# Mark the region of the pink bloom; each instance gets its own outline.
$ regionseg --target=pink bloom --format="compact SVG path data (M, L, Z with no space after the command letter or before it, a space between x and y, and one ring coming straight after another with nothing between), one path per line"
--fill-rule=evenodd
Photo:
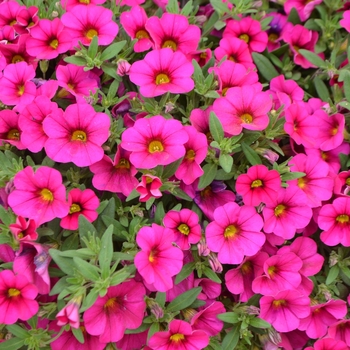
M80 301L75 299L71 299L65 307L58 312L56 316L58 326L63 326L67 324L68 324L73 328L79 328L80 323L79 310L80 305Z
M281 46L280 41L282 40L281 35L285 26L287 23L287 16L284 15L276 12L271 12L266 15L266 17L268 17L272 16L273 18L269 25L270 27L267 32L268 36L268 41L267 48L269 52L273 51Z
M21 139L22 137L22 131L18 124L19 116L14 110L7 109L0 111L0 140L10 144L21 150L27 148L23 144Z
M267 46L268 38L267 33L261 30L261 26L259 21L255 20L250 17L246 17L240 20L229 20L223 34L223 38L238 38L243 41L247 43L250 51L255 52L260 52L264 51Z
M136 121L134 126L124 131L122 135L122 140L121 147L131 152L130 161L136 168L148 169L153 168L159 165L167 165L179 159L185 155L185 149L184 145L188 140L188 136L180 122L173 119L166 119L159 115L148 118L143 118Z
M196 128L196 130L206 135L207 139L207 143L209 144L213 141L213 137L210 133L209 123L210 113L213 109L212 110L212 106L210 106L204 110L197 108L192 110L189 118L192 126Z
M323 206L320 211L318 218L318 224L321 229L324 230L321 234L321 239L326 245L330 246L334 246L340 243L346 247L350 246L350 237L349 233L350 227L350 198L346 197L341 197L335 199L332 204L328 204Z
M209 337L207 333L201 330L193 331L191 325L184 321L180 320L172 320L169 324L169 331L158 332L153 335L149 340L149 345L151 349L156 350L172 350L183 349L200 350L205 348L209 343Z
M186 93L190 91L194 88L194 81L190 78L194 71L192 63L188 61L185 55L179 51L174 52L168 48L162 49L149 52L141 61L134 62L131 67L129 76L131 81L140 87L140 94L146 97L154 97L162 95L167 92L176 93Z
M190 139L185 143L186 152L185 156L175 173L175 175L178 179L183 181L184 183L188 185L194 182L198 178L203 175L204 172L200 165L206 157L207 155L208 148L206 135L198 132L194 127L190 126L185 126L184 129Z
M217 208L214 212L214 221L210 223L206 228L206 237L208 246L211 251L218 252L218 258L221 263L238 264L242 262L245 256L253 256L259 251L265 242L265 236L261 231L263 224L262 218L256 212L255 208L248 205L240 207L235 203L228 203L221 207Z
M59 18L56 18L51 21L47 19L41 19L35 27L30 29L30 38L28 38L26 45L28 53L33 56L39 59L51 59L56 58L59 54L64 53L70 49L72 41L70 34L70 30L66 29Z
M79 225L79 216L82 215L90 222L92 222L96 220L98 216L97 209L100 203L98 198L95 194L91 189L80 190L79 188L74 188L69 192L68 197L68 202L70 209L68 215L61 219L60 226L63 228L71 230L77 230Z
M77 5L63 15L61 19L65 27L68 28L72 39L72 47L78 46L78 42L81 41L84 45L89 46L93 37L97 36L99 45L107 45L111 44L118 33L118 26L112 19L113 13L112 11L101 6L90 5L86 6L82 5Z
M214 51L215 56L218 61L221 61L224 56L227 56L227 59L236 63L239 63L243 65L248 69L252 69L256 68L249 50L247 43L237 38L225 38L220 41L219 46Z
M124 60L120 60L119 62L118 60L117 73L120 76L130 75L129 74L131 66L128 62Z
M164 220L164 226L170 229L173 233L175 238L175 242L182 250L186 250L190 249L191 245L198 243L201 237L201 228L199 224L199 219L197 214L191 210L187 209L183 209L179 211L170 211L165 215Z
M195 287L198 286L202 287L202 291L199 296L198 298L202 300L206 300L211 299L211 300L215 299L221 295L221 284L213 281L208 278L202 278L198 279L195 279L194 284Z
M345 171L341 172L335 177L334 182L334 194L336 194L338 196L347 196L350 191L350 169L349 171Z
M195 59L201 67L202 67L208 63L212 56L212 52L210 49L206 49L204 50L199 50L192 54L192 59Z
M291 171L303 172L307 175L296 180L287 181L290 186L298 186L306 195L308 199L307 203L311 208L320 206L322 201L330 199L332 195L333 191L334 180L329 175L329 167L327 163L323 161L320 161L313 157L307 156L303 154L297 154L289 163Z
M27 8L23 8L18 12L16 16L17 24L14 24L13 26L16 32L22 35L27 33L29 32L31 28L35 27L39 21L38 13L39 9L35 6L31 6Z
M310 17L311 13L316 6L322 3L322 0L287 0L284 4L284 9L287 15L289 15L292 9L295 8L298 13L299 16L301 21L303 22L307 20Z
M5 26L9 26L13 25L17 23L17 19L16 18L18 14L25 6L21 6L20 4L15 1L10 1L6 2L2 2L0 5L0 29L1 29Z
M106 0L61 0L61 5L64 10L69 11L71 10L78 5L82 5L87 6L91 4L92 5L98 5L102 4L106 2Z
M122 6L129 6L134 7L142 4L146 1L144 0L116 0L116 4Z
M230 135L239 135L242 131L242 129L255 130L263 130L268 126L269 122L268 112L269 112L272 106L272 101L267 93L261 91L261 86L255 84L251 86L234 87L228 90L225 97L219 98L214 101L213 109L221 122L225 132Z
M247 174L242 174L237 178L236 185L236 189L237 193L241 194L246 205L251 205L256 206L263 202L267 204L272 203L276 197L277 193L281 187L281 183L280 174L275 170L269 170L266 166L262 165L256 165L249 168Z
M69 208L66 198L66 191L62 181L62 177L59 171L45 166L40 167L34 174L33 167L28 166L16 174L14 180L15 190L9 195L8 200L9 205L16 215L20 215L35 220L38 225L50 221L56 217L61 218L68 214Z
M284 332L288 332L297 329L300 323L300 319L307 317L310 313L310 299L307 297L300 294L295 290L284 290L273 296L263 296L260 300L260 317L271 324L277 331Z
M350 10L343 12L343 18L344 19L340 20L339 24L349 32L350 32Z
M16 223L12 224L9 225L9 228L12 233L18 241L33 241L37 240L38 236L37 230L37 226L34 220L32 219L27 220L21 216L16 217Z
M312 346L314 347L308 347L304 349L306 350L348 350L349 348L343 341L337 340L330 338L324 338L314 342L316 343Z
M102 160L95 163L90 166L90 170L94 175L92 181L93 186L97 189L103 191L108 191L117 193L121 193L125 196L129 196L133 189L137 186L138 182L135 176L137 172L136 168L129 162L129 158L130 152L126 151L120 146L119 146L113 162L111 158L106 155L103 156Z
M150 175L151 174L145 174L147 175L142 175L141 180L141 182L135 187L136 191L140 193L140 196L139 201L141 202L145 202L149 200L151 198L160 198L162 195L160 188L162 186L162 182L161 181L158 177Z
M29 319L37 313L39 309L38 303L35 299L38 293L37 288L28 281L25 275L15 275L11 270L4 270L0 272L0 324L14 324L19 319L25 321Z
M200 40L200 29L195 25L190 25L186 16L180 14L164 13L161 18L154 16L150 17L146 23L146 28L154 42L156 49L169 48L175 51L180 51L185 54L187 54L195 52Z
M36 92L35 84L31 81L35 76L35 71L33 67L29 65L25 62L21 62L14 64L10 64L5 68L3 72L3 76L0 80L1 88L2 89L1 98L0 98L3 103L10 106L19 105L24 105L28 104L34 100Z
M122 12L120 17L120 21L123 28L129 36L133 39L139 39L135 44L134 49L135 52L143 52L148 50L153 47L153 42L151 38L150 39L150 34L145 27L148 19L146 12L142 7L138 6L133 6L129 12Z
M275 198L268 205L267 203L263 210L264 222L264 231L267 233L272 233L285 239L290 239L294 237L297 229L305 228L309 223L313 214L311 208L307 206L307 199L305 194L297 187L288 187L287 189L280 188Z
M103 297L98 297L94 305L84 312L83 318L86 330L90 335L99 335L100 342L105 343L119 341L123 336L126 329L137 329L142 323L146 304L144 300L145 290L144 286L134 280L129 280L116 286L108 287L107 294Z
M299 272L303 264L301 259L295 254L291 252L281 255L276 255L269 258L264 262L264 275L258 277L253 281L252 288L254 292L264 295L275 295L280 291L296 289L298 288L301 282L301 276Z
M56 114L47 116L43 123L44 132L48 135L48 139L45 144L45 149L48 156L55 161L65 163L72 162L80 167L92 165L103 158L104 153L102 145L107 140L109 135L110 119L107 114L99 112L97 113L91 105L83 103L69 105L64 113L58 110Z
M183 254L181 250L173 246L174 236L171 230L152 223L152 227L142 227L138 233L136 239L137 244L142 250L135 255L135 265L138 271L147 284L152 284L157 291L165 292L173 287L173 282L172 277L179 273L183 264Z
M148 330L147 330L140 333L132 334L124 334L123 338L117 342L116 343L116 347L121 350L140 349L146 349L144 346L146 345L147 341ZM90 350L94 350L96 349L92 349Z

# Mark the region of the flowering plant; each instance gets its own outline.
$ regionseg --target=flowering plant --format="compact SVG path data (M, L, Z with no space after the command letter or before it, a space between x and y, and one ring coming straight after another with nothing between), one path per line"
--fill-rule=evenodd
M208 1L146 0L0 0L0 349L23 349L214 350L225 349L345 350L350 348L350 135L350 1L333 0L212 0Z

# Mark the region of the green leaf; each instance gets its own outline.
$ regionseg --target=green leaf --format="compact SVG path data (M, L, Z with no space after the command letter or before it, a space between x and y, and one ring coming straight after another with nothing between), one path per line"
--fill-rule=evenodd
M191 0L187 2L186 4L183 8L182 7L181 14L185 16L189 16L191 13L193 9L193 1Z
M337 277L338 277L339 273L339 266L337 265L335 265L331 267L328 273L326 281L326 285L328 285L334 282Z
M179 198L183 199L187 201L193 201L193 199L182 190L178 187L174 189L173 189L171 193L175 196Z
M227 4L222 2L221 0L210 0L210 3L215 10L221 17L224 14L229 12L229 10Z
M101 57L101 61L105 61L117 56L121 50L122 50L126 43L126 40L115 43L109 46L102 52Z
M194 65L194 70L193 77L195 81L196 84L197 85L195 86L204 84L204 80L205 81L202 69L199 65L197 61L193 59L192 61L193 67Z
M234 326L231 331L228 332L223 340L222 345L222 350L234 350L236 347L239 341L240 335L240 327L238 326Z
M97 267L77 257L74 257L73 260L74 263L77 268L77 269L87 280L95 282L100 279L99 270Z
M87 62L86 62L85 58L84 58L80 56L67 56L69 57L65 57L64 60L65 62L73 64L79 66L86 66Z
M113 253L113 242L112 238L113 232L113 227L111 224L104 233L101 239L101 250L100 250L98 259L102 272L102 278L107 278L109 274L111 261L112 261Z
M117 79L121 78L117 75L116 70L117 72L117 66L114 64L108 63L104 63L101 65L101 69L108 75L113 78Z
M4 225L8 226L12 223L14 222L14 216L1 205L0 206L0 219Z
M232 156L229 155L224 153L221 153L219 157L219 163L222 168L226 173L230 173L233 165L233 160Z
M164 168L162 176L163 179L167 179L174 175L176 171L181 163L183 159L183 157L182 157L176 161L171 163Z
M66 258L61 256L59 251L55 249L49 249L49 253L52 258L61 270L68 275L73 275L74 273L74 265L71 263L73 262L71 258Z
M68 286L67 280L66 282L67 277L63 277L54 285L49 294L51 296L58 294Z
M16 350L20 348L24 345L24 340L19 338L13 338L4 342L0 343L0 350Z
M289 22L295 25L300 24L301 24L301 21L298 13L296 9L294 8L293 7L289 14L288 19L287 18L288 22Z
M166 293L164 292L157 292L155 300L161 307L164 307L166 300Z
M124 333L127 334L136 334L141 333L148 329L149 329L149 324L147 323L142 323L144 324L140 324L142 325L136 329L126 329Z
M219 143L223 140L224 136L224 131L222 125L220 121L214 112L210 112L210 117L209 124L210 132L215 141L216 141Z
M211 90L207 92L204 95L204 97L216 99L221 97L220 96L217 91L213 90Z
M93 60L95 59L98 51L98 37L96 36L94 36L91 41L88 50L88 56Z
M304 177L306 174L302 172L289 172L281 175L282 182L283 181L287 181L296 179Z
M135 269L134 265L129 265L129 266L122 268L124 269L119 270L111 276L110 282L110 286L114 286L119 284L123 282L133 273Z
M204 24L202 32L202 37L206 37L213 29L215 25L219 19L220 17L218 13L219 12L214 12L210 17L208 21Z
M253 165L262 164L262 162L258 154L249 146L242 142L241 144L243 152L250 164Z
M249 323L250 325L256 328L266 329L271 327L270 323L267 322L262 319L258 318L254 318L249 321Z
M93 288L94 289L91 289L88 295L84 298L80 312L82 312L88 309L94 304L97 299L99 295L99 291L97 289Z
M207 267L205 267L204 270L204 274L211 280L217 283L222 283L221 279L219 277L211 268Z
M79 226L79 234L81 243L83 247L87 247L86 246L82 239L84 239L82 238L88 239L88 232L90 232L92 234L96 234L97 232L94 226L88 221L84 215L80 215L78 218Z
M327 66L325 61L316 54L315 53L308 50L302 49L300 49L298 53L299 53L304 57L311 63L315 65L317 67L323 68Z
M344 266L345 267L341 267L341 272L343 272L347 278L348 277L350 280L350 270L349 268Z
M259 53L253 52L252 55L254 62L256 65L258 69L260 74L268 81L278 76L279 76L279 74L268 58Z
M345 70L345 75L343 80L344 84L344 88L343 90L345 94L345 96L348 102L350 102L350 72L346 71Z
M238 313L232 312L225 312L227 313L219 314L218 313L217 318L227 323L234 324L238 323L240 320L240 316Z
M155 221L158 225L162 225L164 216L165 216L165 212L163 202L159 202L156 206L156 210L154 219Z
M179 311L184 309L193 303L202 290L202 288L200 287L196 287L185 292L178 296L171 302L169 304L166 308L167 312L172 312Z
M84 344L85 340L81 329L79 326L79 328L75 329L77 328L71 328L71 329L73 333L73 334L78 341L82 344Z
M160 329L160 324L157 322L156 322L152 324L149 329L147 336L147 340L149 340L153 334L157 333Z
M210 164L205 164L203 167L204 174L200 177L200 180L198 186L199 189L203 189L212 183L216 175L217 169L217 165L213 163L208 163Z
M186 278L191 274L195 267L195 262L192 262L185 264L180 272L176 277L175 284L178 284Z
M168 13L179 14L180 10L179 9L178 0L169 0L167 5L166 8L166 9Z
M12 325L7 325L7 329L14 335L19 338L24 339L29 335L27 330L19 326L19 325L14 324Z

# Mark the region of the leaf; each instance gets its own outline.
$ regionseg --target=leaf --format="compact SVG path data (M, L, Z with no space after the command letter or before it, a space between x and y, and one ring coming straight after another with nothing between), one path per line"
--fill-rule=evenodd
M80 327L76 329L76 328L71 327L71 329L75 338L80 342L78 343L84 344L85 341L84 336Z
M191 13L193 9L193 1L191 0L189 1L188 1L182 9L181 12L181 14L185 16L189 16Z
M256 328L267 329L267 328L271 328L271 324L267 322L262 319L258 318L254 318L249 321L250 325Z
M216 99L221 97L220 96L217 91L213 90L211 90L207 92L204 95L204 97Z
M122 50L126 43L126 40L115 43L109 46L102 52L101 57L101 61L105 61L110 59L118 55L121 50Z
M164 292L157 292L155 300L161 307L164 307L166 300L166 293Z
M80 215L78 218L79 224L79 231L80 241L83 247L86 247L85 243L83 242L83 238L88 239L88 232L95 234L97 233L95 227L88 221L84 215Z
M68 275L73 275L74 273L74 265L71 263L73 262L71 258L66 258L61 256L59 251L55 249L49 249L49 253L52 258L61 270Z
M316 54L315 53L308 50L302 49L300 49L298 53L299 53L304 57L311 63L315 65L317 67L323 68L327 66L326 62Z
M186 278L191 274L195 267L195 262L192 262L185 264L180 272L176 277L175 284L178 284Z
M221 279L219 277L213 270L208 267L205 267L204 270L204 274L211 280L218 283L222 283Z
M104 72L105 73L113 78L117 79L121 78L117 75L116 70L117 72L117 66L115 64L103 63L101 66L101 68Z
M200 287L196 287L185 292L178 296L171 302L169 304L166 308L167 312L172 312L179 311L184 309L193 303L202 290L202 288Z
M220 17L218 13L219 12L214 12L210 17L208 21L204 24L202 32L202 37L206 37L213 29L215 25L219 19Z
M173 189L171 193L176 197L183 199L187 201L193 201L193 199L182 190L178 187L174 189Z
M91 41L88 50L88 56L93 60L95 59L98 51L98 37L96 36L94 36Z
M73 260L74 263L77 268L77 269L87 280L95 282L100 279L99 270L97 267L77 257L74 257Z
M289 14L287 21L295 25L300 24L301 24L301 21L298 13L296 9L294 8L293 7Z
M210 112L210 117L209 124L210 132L215 141L216 141L219 143L223 140L224 136L224 131L222 125L220 121L214 112Z
M225 312L227 313L219 314L218 313L217 318L227 323L234 324L238 323L240 320L240 315L234 312Z
M289 172L281 175L282 182L283 181L287 181L296 179L304 177L306 174L302 172Z
M229 155L224 153L221 153L219 157L219 163L222 168L226 173L230 173L233 165L233 160L232 156Z
M350 72L346 71L345 73L346 73L343 80L344 84L344 89L343 89L345 96L347 100L347 102L350 102Z
M67 277L63 277L54 285L49 294L51 296L58 294L68 286L67 280L66 282Z
M24 340L19 338L13 338L4 342L0 343L0 350L16 350L20 348L24 345Z
M200 177L200 180L198 184L198 188L201 189L205 188L206 187L211 184L214 179L216 175L217 169L217 165L213 163L208 163L210 164L205 164L203 167L204 174Z
M19 338L24 339L29 335L27 330L19 326L19 325L14 324L12 325L7 325L7 329L14 335Z
M163 171L162 178L167 179L174 175L176 171L181 163L183 159L183 157L182 157L176 161L171 163L165 167Z
M267 58L261 54L254 52L253 51L252 55L254 62L256 65L258 69L260 74L268 81L278 76L279 76L279 74L268 58Z
M237 345L239 341L240 335L240 327L238 326L234 326L231 331L228 332L223 340L222 345L222 350L234 350Z
M247 145L243 142L242 144L241 142L242 150L243 152L250 164L253 165L262 164L262 162L259 156L251 147Z
M147 336L147 340L149 340L153 334L157 333L160 329L160 324L157 322L156 322L152 324L149 329Z
M195 86L204 84L204 77L202 69L199 65L197 61L193 59L192 61L193 67L194 65L194 70L193 77L195 81L196 84L197 85Z
M178 0L169 0L167 5L166 8L166 9L168 13L179 14L180 10L179 9Z
M80 56L75 56L69 56L64 58L64 60L65 62L73 64L79 66L86 66L87 62L86 62L85 58L84 58Z
M93 288L85 298L84 298L82 306L80 310L80 312L82 312L88 309L94 304L97 299L99 295L99 291L97 289Z
M112 237L113 231L113 227L111 224L104 233L101 239L101 248L99 254L98 260L102 271L102 278L104 279L108 277L110 269L110 265L112 260L113 254L113 242Z
M110 282L110 286L114 286L119 284L123 282L131 275L132 271L132 269L134 269L133 265L129 265L129 266L122 268L124 269L119 270L111 276Z

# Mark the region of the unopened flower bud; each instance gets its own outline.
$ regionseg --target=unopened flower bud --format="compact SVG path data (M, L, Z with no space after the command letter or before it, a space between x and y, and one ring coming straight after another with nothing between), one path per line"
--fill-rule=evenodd
M125 60L120 60L116 63L118 64L117 70L117 74L120 76L128 75L131 67L130 63Z
M217 255L213 253L210 253L209 256L209 263L213 271L217 273L221 273L223 270L223 268L217 257Z
M201 238L201 239L197 245L198 251L198 255L201 256L208 256L210 252L210 251L205 240L205 238Z

